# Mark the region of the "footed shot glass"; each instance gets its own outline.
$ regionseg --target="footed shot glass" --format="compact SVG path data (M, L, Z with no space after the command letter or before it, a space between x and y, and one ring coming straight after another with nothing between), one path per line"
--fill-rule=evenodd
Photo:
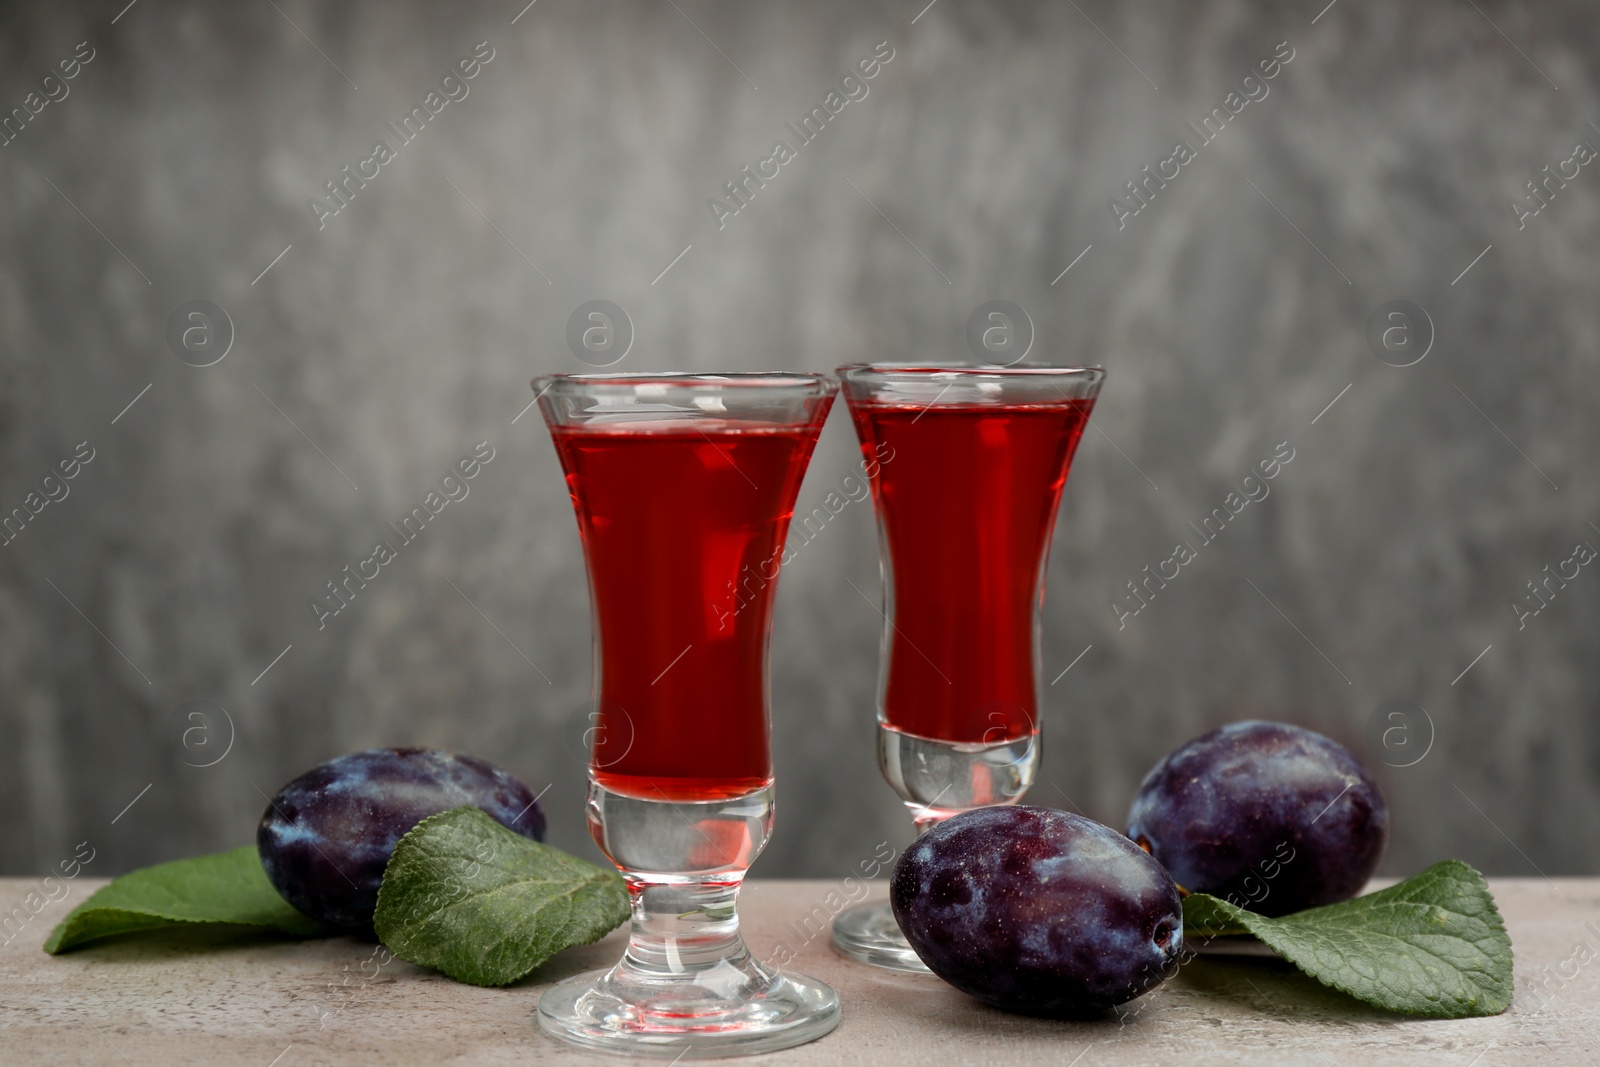
M879 769L910 811L919 833L956 813L980 806L1018 803L1034 781L1039 757L1040 621L1047 558L1067 473L1104 377L1103 369L1022 363L1012 365L876 363L844 366L838 372L867 464L879 528L884 618L877 713ZM833 944L847 957L889 969L926 972L885 903L859 905L833 920Z
M596 686L587 807L591 835L626 880L633 912L627 950L615 967L570 978L545 992L537 1008L542 1029L575 1045L617 1052L694 1058L770 1052L816 1039L839 1021L839 998L823 982L773 969L753 957L740 934L736 900L747 870L764 847L773 826L773 774L769 740L768 653L774 582L739 600L724 596L744 571L779 561L801 480L838 387L832 376L782 373L557 375L533 381L564 470L584 548L592 602Z

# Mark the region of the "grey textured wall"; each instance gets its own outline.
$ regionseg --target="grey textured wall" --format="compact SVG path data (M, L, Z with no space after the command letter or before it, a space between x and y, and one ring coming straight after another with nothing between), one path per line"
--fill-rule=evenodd
M0 505L8 514L84 441L94 456L0 555L0 873L43 869L89 838L99 873L249 841L266 792L322 759L376 743L445 745L491 758L543 788L558 845L585 850L579 741L589 680L588 608L577 535L556 461L525 385L532 373L585 369L564 340L568 315L594 297L621 304L637 332L622 369L816 368L862 358L964 358L967 316L990 297L1016 301L1035 324L1034 357L1104 363L1109 380L1065 495L1045 611L1046 765L1034 798L1117 823L1148 764L1203 728L1252 715L1299 721L1347 741L1372 760L1395 809L1392 874L1453 854L1501 874L1600 871L1600 575L1587 566L1521 624L1511 604L1599 535L1596 282L1600 171L1587 165L1520 227L1510 202L1582 142L1599 146L1600 22L1583 2L1105 3L625 3L361 4L32 3L0 14L0 109L62 88L0 153ZM853 589L877 581L871 509L852 504L784 573L772 650L781 805L778 833L756 874L842 875L910 826L874 767L872 709L880 618ZM400 557L321 630L308 605L481 440L496 458ZM895 52L868 88L720 229L706 203L885 40ZM338 214L319 221L307 203L378 140L484 40L494 57ZM1436 336L1419 364L1368 342L1373 309L1398 298L1423 306ZM214 366L167 338L174 309L200 298L226 309L233 345ZM1190 531L1283 441L1295 458L1209 545ZM1208 145L1190 130L1283 41L1294 56ZM1109 201L1182 139L1196 155L1121 229ZM851 468L854 444L841 411L829 426L801 496L809 509ZM1199 556L1135 616L1111 606L1183 539ZM85 40L93 56L69 83L41 80ZM1410 701L1409 733L1379 744L1391 701Z

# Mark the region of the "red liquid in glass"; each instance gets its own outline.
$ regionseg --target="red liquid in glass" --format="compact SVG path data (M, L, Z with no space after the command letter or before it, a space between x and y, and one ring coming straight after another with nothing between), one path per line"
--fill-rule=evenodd
M892 575L893 626L882 712L886 725L905 733L945 742L994 743L1018 739L1037 731L1034 613L1043 595L1043 573L1061 492L1094 401L1076 400L1048 405L953 405L924 407L852 402L851 410L869 467L879 468L873 482L878 516Z
M799 486L821 426L773 426L686 420L599 424L551 429L577 513L588 564L600 664L598 719L592 735L591 775L607 789L648 799L713 800L737 796L769 784L773 776L768 741L766 651L777 567Z

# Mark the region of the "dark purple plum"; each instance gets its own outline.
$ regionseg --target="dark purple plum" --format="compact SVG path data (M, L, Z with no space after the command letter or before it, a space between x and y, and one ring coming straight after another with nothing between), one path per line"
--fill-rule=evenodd
M1367 770L1346 748L1316 732L1283 723L1247 721L1225 726L1194 739L1165 757L1144 778L1129 814L1129 836L1147 847L1181 887L1218 896L1261 914L1277 916L1354 897L1371 877L1387 846L1389 820L1387 805Z
M1173 882L1159 864L1120 833L1077 815L1047 808L995 806L971 810L949 818L920 837L898 861L891 882L891 904L898 923L919 957L934 973L958 989L994 1007L1023 1014L1053 1017L1089 1017L1149 991L1175 970L1182 945L1181 899Z
M370 937L380 881L397 841L425 817L468 804L479 807L503 825L538 842L544 839L545 819L530 788L498 768L472 757L422 747L363 750L324 763L284 786L270 802L257 829L258 850L268 878L283 897L298 910L333 927Z

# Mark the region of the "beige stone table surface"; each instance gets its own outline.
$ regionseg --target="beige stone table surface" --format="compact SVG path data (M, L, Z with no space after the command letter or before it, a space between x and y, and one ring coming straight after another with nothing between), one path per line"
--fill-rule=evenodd
M1199 958L1121 1017L1078 1024L1010 1016L972 1001L935 978L880 971L837 957L821 927L844 887L824 881L751 881L742 896L741 912L750 948L763 959L787 947L797 970L830 982L843 998L843 1021L831 1035L809 1045L752 1059L763 1064L923 1065L1036 1063L1067 1067L1119 1064L1449 1064L1471 1067L1536 1063L1600 1064L1600 879L1495 879L1491 883L1508 925L1516 955L1516 1002L1500 1017L1452 1021L1408 1021L1365 1009L1274 960ZM0 952L0 1064L223 1064L232 1067L294 1067L318 1064L566 1064L625 1061L570 1049L540 1034L533 1014L541 989L555 979L615 961L623 932L558 956L533 977L509 988L482 990L394 960L379 968L374 946L346 938L318 941L225 941L189 933L129 938L51 958L39 949L53 924L101 882L78 879L67 896L20 924L13 909L40 886L35 879L0 879L0 913L12 916Z

